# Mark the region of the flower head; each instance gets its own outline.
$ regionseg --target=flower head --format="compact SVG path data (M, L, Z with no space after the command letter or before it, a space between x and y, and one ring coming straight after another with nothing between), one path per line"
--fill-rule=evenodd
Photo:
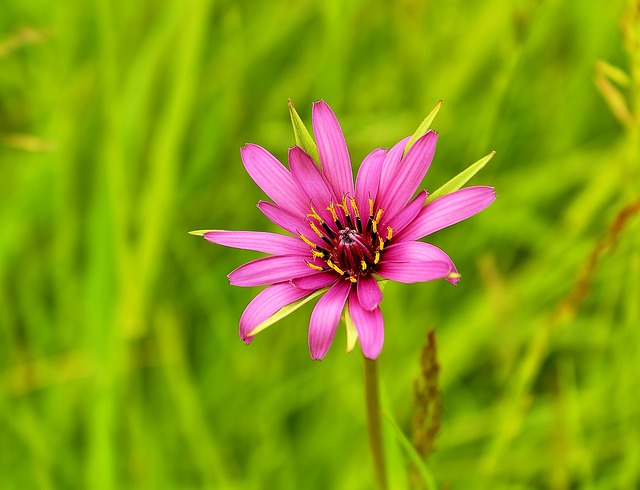
M323 359L331 344L346 304L365 357L374 359L380 354L384 338L383 320L380 305L382 294L377 278L409 283L445 279L455 285L460 277L454 264L445 252L430 244L418 241L427 235L472 216L487 207L495 198L494 188L481 186L464 188L442 196L425 205L428 193L423 190L414 196L433 159L438 135L433 131L428 131L407 148L410 138L403 139L389 150L377 149L371 152L361 164L354 183L351 162L343 133L333 112L323 100L313 105L312 120L320 166L297 145L288 151L289 170L266 150L254 144L247 144L241 151L242 161L248 173L273 202L260 201L258 207L270 220L291 235L262 232L214 230L202 233L205 239L217 244L271 254L245 264L229 273L230 284L238 286L268 286L248 304L240 319L239 336L248 344L261 325L284 307L322 290L326 290L313 309L309 326L309 347L312 358Z

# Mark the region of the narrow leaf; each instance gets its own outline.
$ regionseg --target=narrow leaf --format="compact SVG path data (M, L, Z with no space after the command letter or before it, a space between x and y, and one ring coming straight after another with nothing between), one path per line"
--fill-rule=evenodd
M491 153L479 160L457 175L427 197L425 204L430 202L436 199L459 189L465 184L491 160L495 154L493 150Z
M347 346L346 352L349 353L355 348L356 342L358 338L356 329L353 320L348 311L348 306L344 310L344 316L346 328Z
M437 486L434 477L421 457L417 452L412 444L388 412L384 411L383 412L385 419L392 428L397 439L405 451L410 460L414 463L420 474L428 490L437 490Z
M288 103L291 120L296 143L296 145L303 149L306 153L314 159L316 163L319 163L319 155L317 146L303 122L295 109L291 99L289 99Z
M258 325L249 332L248 336L252 337L256 335L278 321L286 317L305 304L315 298L327 291L329 288L328 287L318 290L311 294L282 308L269 318Z
M634 121L624 96L604 75L601 74L596 77L596 85L614 115L625 128L630 132L632 132L634 128Z
M188 232L190 235L199 236L204 236L204 234L209 233L207 232L216 231L214 230L196 230Z
M610 64L603 60L598 60L596 63L596 70L599 75L604 75L610 80L615 82L619 85L625 87L629 86L630 82L630 78L628 74L623 70L615 66Z
M404 156L407 152L420 137L427 133L440 108L442 104L442 99L438 103L420 125L407 144L404 151Z

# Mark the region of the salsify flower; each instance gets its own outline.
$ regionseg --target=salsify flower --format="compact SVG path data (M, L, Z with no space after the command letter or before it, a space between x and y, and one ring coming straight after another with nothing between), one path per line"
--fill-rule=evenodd
M330 348L345 306L364 355L373 360L380 354L384 339L384 327L380 305L383 295L377 278L407 283L444 279L455 285L460 276L453 262L445 252L433 245L417 240L471 216L487 207L495 198L494 188L481 186L463 188L440 197L425 205L427 193L424 189L414 196L430 165L436 148L437 132L429 131L416 140L405 153L410 137L403 139L389 150L375 149L362 161L354 183L351 163L343 132L331 108L323 100L313 104L312 123L320 164L298 146L291 148L288 155L289 170L266 150L254 144L248 144L240 150L242 161L250 176L273 202L260 201L258 207L270 220L291 235L263 232L214 230L200 233L207 240L216 244L271 254L240 266L228 275L231 284L244 287L267 286L248 305L240 318L239 331L241 339L249 343L262 325L283 308L315 293L326 290L313 309L309 323L308 342L312 359L322 359Z

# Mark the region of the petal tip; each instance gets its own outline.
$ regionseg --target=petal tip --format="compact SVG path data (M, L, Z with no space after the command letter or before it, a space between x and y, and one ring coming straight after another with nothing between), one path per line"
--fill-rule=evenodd
M320 352L316 352L314 348L313 351L310 347L310 355L312 360L315 361L322 361L325 356L327 352L328 351Z
M201 236L206 238L206 234L216 230L192 230L194 231L189 231L188 234L195 236Z

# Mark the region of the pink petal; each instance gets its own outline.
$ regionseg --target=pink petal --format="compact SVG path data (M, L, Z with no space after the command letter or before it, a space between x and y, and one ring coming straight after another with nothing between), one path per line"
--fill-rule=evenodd
M349 313L354 322L359 341L364 355L370 359L376 359L381 352L384 340L384 327L383 318L379 306L370 311L364 308L359 301L360 296L352 290L349 299Z
M363 161L359 169L356 180L356 185L355 196L357 205L360 213L366 217L369 207L368 201L370 197L375 201L377 194L383 164L387 151L383 149L376 149L369 154Z
M272 155L266 149L254 144L247 144L241 150L241 156L244 166L251 177L256 183L275 203L292 212L306 213L308 208L308 201L296 184L288 170Z
M341 314L351 287L351 283L343 280L335 283L320 299L316 305L312 313L309 326L309 335L308 339L311 356L314 360L322 359L328 351L334 338Z
M444 261L433 260L429 261L396 262L388 261L381 262L376 269L376 273L386 279L404 283L409 283L422 282L444 278L452 272L451 263Z
M314 103L312 111L312 122L314 134L318 148L323 173L327 178L336 196L340 198L344 194L354 195L353 175L347 145L341 128L335 115L327 103L321 100Z
M328 270L327 271L317 272L309 276L296 278L290 281L292 285L299 289L310 290L317 290L328 286L336 282L340 277L334 270Z
M393 178L402 159L404 149L412 137L406 137L395 144L387 154L383 163L378 191L378 195L381 197L384 195L396 184Z
M408 225L418 214L424 205L428 194L427 191L423 190L408 204L387 222L383 223L391 227L395 236Z
M307 262L315 263L312 259L308 259L298 256L272 256L255 260L247 263L237 268L228 275L231 285L244 287L261 286L280 282L289 281L295 278L311 275L317 271L308 266Z
M468 218L483 210L495 200L495 192L492 187L480 186L474 186L461 189L441 197L426 205L417 216L404 230L397 238L398 241L413 241Z
M318 244L322 243L318 236L311 229L306 221L300 217L289 212L272 203L264 201L260 201L258 204L258 208L263 212L268 219L283 229L293 234L299 236L302 232L311 242Z
M298 289L286 282L272 285L268 287L255 296L245 309L240 319L239 328L239 333L242 340L247 344L253 339L248 334L261 323L269 318L283 307L308 295L312 291Z
M393 244L385 248L382 255L383 262L407 262L418 261L423 262L434 261L443 261L449 263L452 273L458 273L456 266L447 254L439 248L431 244L414 241L409 242L402 242ZM459 276L445 279L455 285L459 280Z
M252 250L274 255L308 255L309 251L309 247L300 238L265 232L213 230L204 234L204 238L210 242L225 246L247 250Z
M366 310L370 311L376 308L382 300L382 292L377 282L373 276L368 275L360 277L357 283L357 294L360 305Z
M400 163L396 165L395 171L391 177L393 183L380 190L378 202L380 207L384 209L387 216L394 216L398 211L404 207L415 192L426 174L429 168L434 155L437 141L437 133L430 130L426 134L419 138L406 154Z
M303 189L311 202L319 209L326 207L334 198L333 193L326 179L317 166L311 157L300 148L296 146L289 150L289 163L292 175L299 187ZM309 206L306 211L309 212Z

